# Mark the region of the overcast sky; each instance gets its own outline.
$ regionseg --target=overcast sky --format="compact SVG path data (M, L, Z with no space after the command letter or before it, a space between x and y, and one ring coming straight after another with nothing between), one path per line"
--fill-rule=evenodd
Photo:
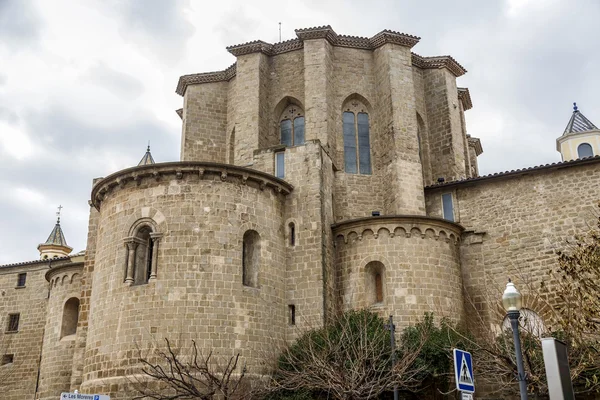
M88 207L92 179L138 163L149 139L156 162L179 160L181 121L174 111L182 106L182 98L174 93L179 75L224 69L235 61L224 47L253 40L278 41L278 22L282 22L283 40L295 38L294 29L329 24L339 34L371 36L386 28L422 37L413 51L425 56L452 54L469 72L459 79L459 85L470 88L474 108L466 113L468 133L482 140L484 152L478 159L483 174L560 161L555 142L570 118L573 100L591 121L600 125L600 0L442 0L434 1L376 0L212 1L107 0L61 1L0 0L0 210L2 214L0 234L0 264L38 259L37 245L45 241L55 222L56 207L63 204L62 225L68 242L77 252L86 246Z

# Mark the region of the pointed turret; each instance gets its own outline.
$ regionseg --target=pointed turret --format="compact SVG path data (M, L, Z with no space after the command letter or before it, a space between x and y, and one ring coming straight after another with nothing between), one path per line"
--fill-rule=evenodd
M60 225L60 211L63 207L59 205L59 212L57 212L57 221L49 236L45 243L38 245L38 249L40 252L40 258L44 259L62 257L69 255L73 249L72 247L68 246L64 234Z
M573 112L562 136L557 139L557 149L561 154L563 161L567 161L582 158L591 157L600 154L600 130L587 118L579 110L575 102L573 105Z
M147 150L146 152L138 164L138 166L153 164L155 164L155 162L151 154L150 149L150 145L148 144Z

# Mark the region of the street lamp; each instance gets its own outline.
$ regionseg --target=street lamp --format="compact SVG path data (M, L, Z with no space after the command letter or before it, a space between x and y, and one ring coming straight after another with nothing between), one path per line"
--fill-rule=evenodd
M502 297L503 305L507 312L510 320L513 333L513 337L515 345L515 350L518 372L518 379L519 383L521 400L527 400L527 386L523 363L521 345L519 331L519 324L520 310L522 306L522 296L510 279L509 279Z

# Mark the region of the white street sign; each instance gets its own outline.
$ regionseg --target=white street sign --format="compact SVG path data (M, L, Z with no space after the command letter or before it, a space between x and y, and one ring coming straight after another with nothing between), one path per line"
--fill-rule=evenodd
M470 393L462 392L462 396L461 400L473 400L473 395Z
M90 394L70 393L64 392L61 395L60 399L63 400L110 400L110 396L106 395Z

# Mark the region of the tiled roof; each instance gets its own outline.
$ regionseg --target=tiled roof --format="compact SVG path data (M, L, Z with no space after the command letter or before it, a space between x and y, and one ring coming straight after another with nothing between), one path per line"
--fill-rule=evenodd
M150 152L150 146L148 145L146 153L144 155L138 164L138 166L144 165L155 164L155 162Z
M451 181L439 183L425 187L425 189L433 189L443 187L449 187L469 183L508 177L523 175L533 172L555 169L579 165L591 164L600 162L600 155L596 156L588 157L569 161L559 162L536 166L514 170L495 173L482 176Z
M566 128L563 135L567 135L571 133L576 133L589 131L598 129L595 125L584 116L578 109L576 103L572 103L574 104L574 110Z
M68 245L64 236L62 229L60 225L60 218L59 218L45 243L41 244L44 245L50 245L63 246L68 247Z
M58 261L68 260L71 256L63 256L65 257L60 257L37 260L27 261L0 265L0 268L4 268L15 267L31 265L37 264L41 264Z

